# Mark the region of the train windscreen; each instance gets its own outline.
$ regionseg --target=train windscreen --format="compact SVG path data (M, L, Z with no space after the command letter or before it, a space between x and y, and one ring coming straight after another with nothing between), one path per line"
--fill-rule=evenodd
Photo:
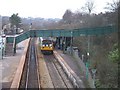
M42 44L52 44L52 41L50 40L44 40L43 39Z

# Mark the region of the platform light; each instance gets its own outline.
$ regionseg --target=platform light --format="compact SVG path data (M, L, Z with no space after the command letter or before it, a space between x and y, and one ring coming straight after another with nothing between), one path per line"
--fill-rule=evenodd
M89 52L87 52L87 56L89 56Z

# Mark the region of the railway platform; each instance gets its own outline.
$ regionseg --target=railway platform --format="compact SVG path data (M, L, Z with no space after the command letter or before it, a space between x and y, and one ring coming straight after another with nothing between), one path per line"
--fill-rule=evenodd
M72 55L68 54L64 54L63 51L57 50L56 51L63 59L67 64L73 71L84 83L85 87L90 88L90 86L89 86L85 76L85 72L84 74L85 70L83 73L83 70L85 69L81 68L80 64L81 66L81 62L78 63L78 62Z
M7 56L2 58L4 59L0 60L0 68L1 66L0 70L3 71L1 73L2 77L0 81L0 84L2 84L2 88L10 88L11 84L13 79L18 66L23 53L25 45L26 45L27 41L27 40L20 42L17 46L17 51L16 49L17 53L16 52L15 56Z

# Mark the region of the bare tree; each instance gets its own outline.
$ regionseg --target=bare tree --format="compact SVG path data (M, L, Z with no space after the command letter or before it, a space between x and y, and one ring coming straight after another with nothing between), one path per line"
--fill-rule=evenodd
M118 0L113 0L111 3L107 2L107 6L104 8L106 9L114 12L118 10L118 8L120 5L120 1Z
M94 5L94 1L90 0L88 0L87 2L86 0L85 6L81 8L83 11L86 11L86 9L89 14L90 15L92 11L95 7Z

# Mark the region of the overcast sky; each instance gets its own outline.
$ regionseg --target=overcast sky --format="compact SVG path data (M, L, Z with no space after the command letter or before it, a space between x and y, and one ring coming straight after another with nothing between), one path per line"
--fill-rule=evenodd
M83 6L85 5L86 0L0 0L0 15L5 16L10 16L14 13L19 13L19 16L22 17L34 17L51 18L62 18L63 14L65 13L66 9L70 9L73 13L74 12L78 10ZM113 0L94 0L94 1L95 6L94 13L98 13L103 11L104 13L105 9L103 9L106 5L107 2L111 2Z

